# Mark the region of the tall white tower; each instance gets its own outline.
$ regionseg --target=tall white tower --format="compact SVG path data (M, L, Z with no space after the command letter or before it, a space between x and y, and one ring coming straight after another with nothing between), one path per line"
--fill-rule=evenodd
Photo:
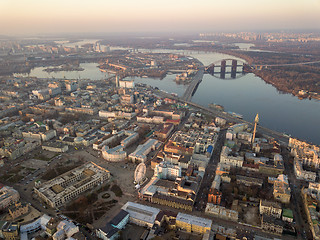
M116 88L119 88L119 77L120 76L116 75Z
M256 132L256 128L258 123L259 123L259 117L257 112L254 122L254 129L253 133L252 144L254 144Z

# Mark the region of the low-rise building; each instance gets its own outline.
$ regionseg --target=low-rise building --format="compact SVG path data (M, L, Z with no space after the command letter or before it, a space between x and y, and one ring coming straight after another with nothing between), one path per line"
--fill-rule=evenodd
M122 209L121 209L117 215L103 227L98 229L96 229L96 235L100 238L104 240L114 240L119 238L119 231L125 227L129 220L129 213L126 211Z
M235 167L242 167L244 160L245 159L241 156L232 154L232 153L231 149L226 146L223 146L222 149L220 156L220 163L229 165Z
M164 162L162 162L156 166L154 170L154 175L159 178L164 179L169 179L174 180L178 177L181 177L181 167L179 166Z
M309 194L315 199L320 200L320 183L309 182L309 186L307 190L308 190Z
M273 202L264 200L260 200L259 211L261 215L267 215L272 216L276 218L281 218L282 209L280 204L276 202Z
M7 240L16 240L20 239L19 232L19 224L17 223L9 222L5 222L3 226L2 227L1 231L4 239Z
M212 222L213 221L205 218L202 218L187 214L181 213L180 212L177 214L176 221L176 227L184 230L188 232L193 232L203 234L211 231Z
M183 195L185 196L184 198L177 196L173 196L157 192L152 196L151 201L153 203L162 205L167 206L178 209L182 209L188 211L192 211L194 200L195 195L191 194L189 194L190 197Z
M42 149L48 151L52 152L56 152L60 153L67 152L69 148L68 149L68 145L60 143L61 142L56 142L52 143L46 143L42 144Z
M214 203L207 203L205 211L206 214L211 215L224 219L234 221L238 221L238 217L239 213L238 212L234 210L228 209L222 206L213 204Z
M153 139L149 139L148 141L143 144L138 146L134 152L129 155L129 158L134 162L145 162L147 159L147 155L152 151L150 150L155 150L158 143L158 140Z
M12 204L16 202L20 199L20 195L19 195L18 191L17 191L11 187L5 186L1 185L3 186L0 186L0 209L3 209L7 208Z
M239 175L236 176L237 182L239 184L244 184L246 186L257 186L261 187L263 183L263 179L250 177Z
M128 202L121 208L124 210L129 213L129 221L135 224L142 226L146 226L150 228L152 227L158 214L160 210L156 208L132 202Z
M261 226L262 230L273 233L280 235L282 234L283 230L284 223L279 219L275 218L271 216L265 215L263 215L261 219Z
M127 153L124 151L123 146L119 145L113 148L109 149L108 146L104 146L101 151L102 155L103 158L108 161L115 162L124 161L127 156Z
M285 175L282 174L278 176L278 178L274 180L273 194L275 199L283 203L288 203L290 202L291 194L291 190L289 186L288 177Z
M129 213L126 211L122 209L121 209L118 214L114 217L113 218L110 222L111 225L116 228L121 230L122 229L125 227L129 220Z
M96 229L96 235L99 239L106 240L115 240L119 238L119 229L118 229L114 227L109 223L106 224L106 225L98 229Z
M10 215L13 220L14 220L27 213L28 213L29 209L29 205L24 203L18 202L14 203L16 204L11 205L8 209Z
M57 232L52 235L54 236L52 236L54 240L58 240L67 238L71 238L70 237L78 232L79 232L79 227L77 226L72 222L71 221L63 220L57 226Z
M155 135L160 138L162 139L166 139L170 135L174 128L174 125L171 123L166 123L168 124L163 124L158 131L155 131Z
M302 161L299 159L295 158L294 161L294 169L295 175L297 179L301 179L307 181L315 182L316 178L316 173L314 172L304 170L302 165Z
M90 162L63 174L34 188L34 192L45 202L50 206L54 208L58 207L63 205L83 192L105 182L106 180L110 178L110 172L94 163Z
M293 221L293 211L290 209L283 209L282 216L282 220L286 222L292 223Z

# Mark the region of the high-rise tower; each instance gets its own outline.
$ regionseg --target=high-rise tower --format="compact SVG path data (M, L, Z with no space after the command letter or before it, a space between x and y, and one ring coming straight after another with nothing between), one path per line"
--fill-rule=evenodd
M259 121L259 117L257 112L254 122L254 129L253 133L252 144L254 144L256 132L256 128Z
M116 75L116 87L119 88L119 77L120 76Z

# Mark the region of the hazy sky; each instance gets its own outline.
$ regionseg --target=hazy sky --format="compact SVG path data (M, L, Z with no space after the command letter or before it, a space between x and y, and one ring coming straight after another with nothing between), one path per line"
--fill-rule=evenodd
M197 31L201 32L220 31L236 31L282 29L320 29L320 0L163 0L159 1L147 0L0 0L0 34L22 34L76 32L115 32L154 31Z

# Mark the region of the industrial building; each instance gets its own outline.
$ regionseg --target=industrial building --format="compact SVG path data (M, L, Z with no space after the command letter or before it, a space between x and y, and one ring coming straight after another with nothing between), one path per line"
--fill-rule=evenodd
M105 181L110 178L110 172L92 162L90 162L63 174L49 181L44 183L39 186L34 188L34 192L45 202L50 206L54 208L61 206L67 202L81 194L83 192L96 186L101 184Z

